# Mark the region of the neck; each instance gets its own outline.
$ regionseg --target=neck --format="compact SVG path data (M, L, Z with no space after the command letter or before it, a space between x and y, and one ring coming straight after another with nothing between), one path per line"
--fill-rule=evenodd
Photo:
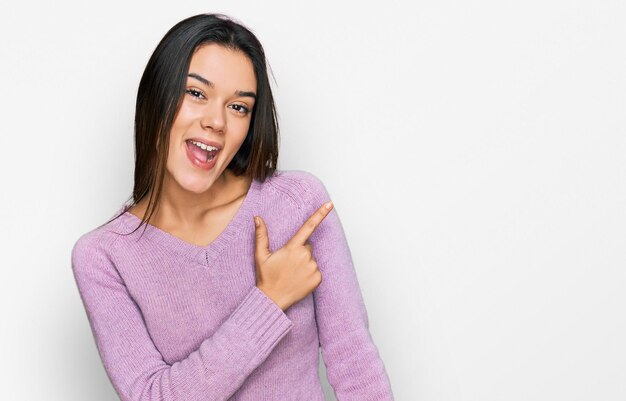
M177 182L166 175L164 179L160 202L151 219L155 225L162 227L173 225L180 227L195 227L202 224L209 214L242 199L247 193L250 187L252 179L245 176L235 176L230 170L225 170L211 186L204 193L193 193L182 188ZM142 201L143 205L142 210L146 210L149 194Z

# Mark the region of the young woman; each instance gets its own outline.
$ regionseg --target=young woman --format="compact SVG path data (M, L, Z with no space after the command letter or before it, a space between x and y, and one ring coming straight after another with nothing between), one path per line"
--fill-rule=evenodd
M328 376L339 400L393 400L388 376L369 332L367 315L343 229L322 181L307 171L277 171L278 128L262 45L248 29L222 14L192 16L175 25L159 43L147 65L138 89L135 123L135 182L132 196L111 220L80 237L72 249L72 270L105 371L120 398L126 401L153 400L324 400L317 369L320 345Z

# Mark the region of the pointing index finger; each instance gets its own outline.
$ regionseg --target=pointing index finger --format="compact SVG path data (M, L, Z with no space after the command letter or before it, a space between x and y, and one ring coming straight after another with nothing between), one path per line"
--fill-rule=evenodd
M296 233L288 242L288 244L293 245L304 245L309 238L315 230L332 209L333 205L332 200L324 204L313 213Z

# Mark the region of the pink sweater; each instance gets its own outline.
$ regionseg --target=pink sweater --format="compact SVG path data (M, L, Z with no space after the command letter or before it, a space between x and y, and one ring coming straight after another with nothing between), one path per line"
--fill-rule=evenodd
M72 269L100 357L113 386L122 401L269 400L324 400L318 372L320 345L329 379L339 401L394 400L387 373L369 331L367 314L344 232L335 206L309 239L323 281L314 292L284 312L255 285L254 239L254 215L260 215L266 223L272 252L283 246L315 210L330 198L323 184L316 176L304 171L279 171L263 182L254 180L240 208L225 230L207 248L191 244L150 225L142 235L143 227L126 237L118 233L129 232L141 221L121 207L122 216L81 236L72 249Z

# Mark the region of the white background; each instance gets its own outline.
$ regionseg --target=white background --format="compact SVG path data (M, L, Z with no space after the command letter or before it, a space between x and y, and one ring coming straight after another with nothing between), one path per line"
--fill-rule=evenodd
M367 3L222 1L50 2L3 2L0 7L1 177L0 396L2 400L116 400L101 364L71 272L70 251L77 238L108 219L131 193L133 168L133 114L137 86L148 58L166 31L181 19L203 12L225 12L249 26L262 41L276 81L275 92L281 127L279 168L311 171L325 183L344 225L369 315L371 331L399 401L474 400L626 400L626 31L626 4L622 1L433 1Z

